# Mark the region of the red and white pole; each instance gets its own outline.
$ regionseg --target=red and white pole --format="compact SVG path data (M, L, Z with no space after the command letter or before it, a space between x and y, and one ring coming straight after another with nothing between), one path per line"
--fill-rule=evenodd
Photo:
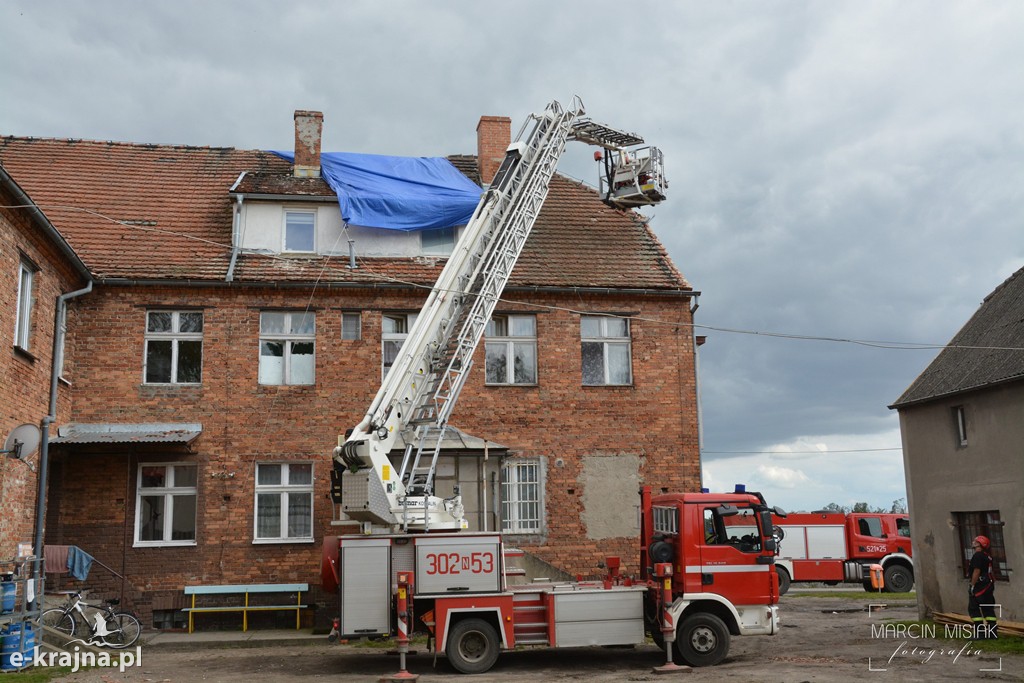
M410 593L413 581L412 572L399 571L397 575L398 590L397 595L397 623L398 631L397 642L400 661L400 670L395 674L378 679L383 683L394 681L417 681L420 675L409 673L406 669L406 656L409 651L409 609Z
M676 638L676 627L674 618L670 609L673 603L672 583L673 567L672 563L659 563L654 566L656 576L661 584L661 594L662 620L661 629L665 646L666 656L666 663L662 666L653 668L653 672L658 674L687 672L693 670L688 666L674 664L673 655L674 642Z

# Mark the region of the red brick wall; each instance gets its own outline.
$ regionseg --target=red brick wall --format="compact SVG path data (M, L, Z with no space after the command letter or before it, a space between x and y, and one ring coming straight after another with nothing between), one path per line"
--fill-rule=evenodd
M39 426L48 412L56 297L62 293L83 286L60 253L33 222L25 209L0 209L0 447L15 427L27 423ZM34 534L38 476L24 463L0 455L0 560L14 557L18 542L33 542ZM29 355L16 350L13 346L20 266L23 254L39 269L34 278L34 297ZM58 416L68 416L69 392L62 383L58 397ZM0 206L10 206L19 204L12 195L0 188ZM72 345L67 346L66 374L72 377L73 355ZM39 451L27 458L38 471Z
M358 422L379 387L381 310L419 310L422 294L333 290L316 292L310 303L317 313L316 386L268 387L257 384L260 308L304 307L311 297L305 289L102 287L78 302L74 420L82 422L201 422L204 430L190 453L147 445L120 451L91 447L61 454L51 487L60 489L60 512L48 527L48 541L79 545L126 577L127 600L144 613L189 583L297 582L319 583L320 546L316 544L253 544L254 462L291 458L315 461L315 539L331 533L329 487L330 454L338 435ZM626 571L636 571L637 547L632 537L590 542L579 514L582 507L581 460L585 455L639 455L642 481L669 490L697 490L699 477L691 320L686 298L531 295L520 308L538 313L539 385L535 387L484 387L482 347L451 424L509 447L517 455L547 457L546 533L524 540L524 547L570 573L593 574L597 562L610 554L621 555ZM133 548L136 472L139 461L184 460L199 464L198 542L195 547ZM141 384L146 307L198 306L204 306L203 384L199 387L154 387ZM579 316L564 309L627 312L638 317L632 325L634 385L627 387L581 387ZM363 310L362 340L341 340L341 310ZM99 569L89 578L94 587L116 595L123 587ZM216 473L234 473L233 479L214 478ZM559 457L566 466L550 466Z

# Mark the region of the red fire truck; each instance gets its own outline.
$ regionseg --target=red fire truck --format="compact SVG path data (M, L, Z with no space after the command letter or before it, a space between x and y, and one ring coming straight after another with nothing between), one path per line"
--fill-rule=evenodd
M512 585L505 573L510 554L498 533L464 533L353 535L327 538L323 547L322 586L340 597L340 612L331 635L344 638L390 636L418 630L428 633L428 648L444 653L452 666L461 673L480 673L492 668L501 651L527 645L561 647L643 644L648 632L662 648L668 640L675 663L702 666L715 665L727 655L732 635L771 635L778 632L778 585L773 566L775 550L771 512L759 493L676 493L652 495L648 486L641 490L640 576L621 575L619 558L607 558L607 575L601 580ZM742 537L729 531L742 528Z
M885 592L906 592L912 589L914 582L909 516L905 514L848 513L820 511L811 513L791 513L784 519L775 519L777 533L781 538L775 567L779 577L780 593L785 594L791 582L822 582L837 584L844 581L862 583L866 591L875 590L868 571L871 564L883 567L884 588Z
M397 636L403 664L410 630L423 628L429 635L435 652L444 652L455 670L471 674L487 671L502 650L530 644L556 647L642 644L648 631L677 659L699 666L715 664L727 655L730 635L773 634L778 631L778 582L773 567L777 541L773 536L772 511L758 494L642 494L638 576L620 575L618 558L610 558L604 580L512 586L507 579L506 553L499 533L470 533L459 493L445 499L435 495L434 478L443 432L472 365L473 355L547 193L549 182L568 139L601 146L614 159L605 165L616 186L604 200L619 208L653 204L665 199L660 153L651 147L642 166L634 164L641 138L586 119L578 97L567 110L555 101L525 124L466 227L363 419L338 440L332 474L332 498L362 533L327 538L323 547L322 584L340 595L334 637ZM400 433L407 445L400 468L388 459Z

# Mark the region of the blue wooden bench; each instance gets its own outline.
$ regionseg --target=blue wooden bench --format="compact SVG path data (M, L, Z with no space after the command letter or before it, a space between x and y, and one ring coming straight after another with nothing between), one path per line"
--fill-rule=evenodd
M271 611L294 610L296 615L296 630L300 629L301 610L310 606L302 604L302 593L308 592L308 584L252 584L244 585L188 586L184 588L185 595L192 595L191 607L183 609L188 613L188 632L193 633L193 614L203 612L241 612L243 616L243 631L247 631L248 623L248 613L252 611ZM250 605L250 595L268 593L297 593L296 603L274 605ZM235 595L244 596L243 605L205 606L196 604L197 595Z

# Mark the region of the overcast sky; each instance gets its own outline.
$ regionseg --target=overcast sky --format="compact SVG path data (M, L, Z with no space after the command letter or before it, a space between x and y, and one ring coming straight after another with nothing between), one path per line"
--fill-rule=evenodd
M897 414L887 408L938 353L726 331L933 344L946 343L994 288L1024 264L1024 2L693 2L633 3L596 1L433 2L189 2L0 0L0 134L277 149L293 147L293 110L310 108L325 113L324 150L422 156L475 153L477 121L482 114L512 116L514 134L528 113L579 94L593 119L638 133L664 150L670 184L669 201L645 213L676 264L701 295L696 319L709 341L700 351L705 484L722 491L740 482L764 492L771 503L793 510L864 501L886 507L905 493ZM578 145L563 158L562 172L597 184L590 149Z

